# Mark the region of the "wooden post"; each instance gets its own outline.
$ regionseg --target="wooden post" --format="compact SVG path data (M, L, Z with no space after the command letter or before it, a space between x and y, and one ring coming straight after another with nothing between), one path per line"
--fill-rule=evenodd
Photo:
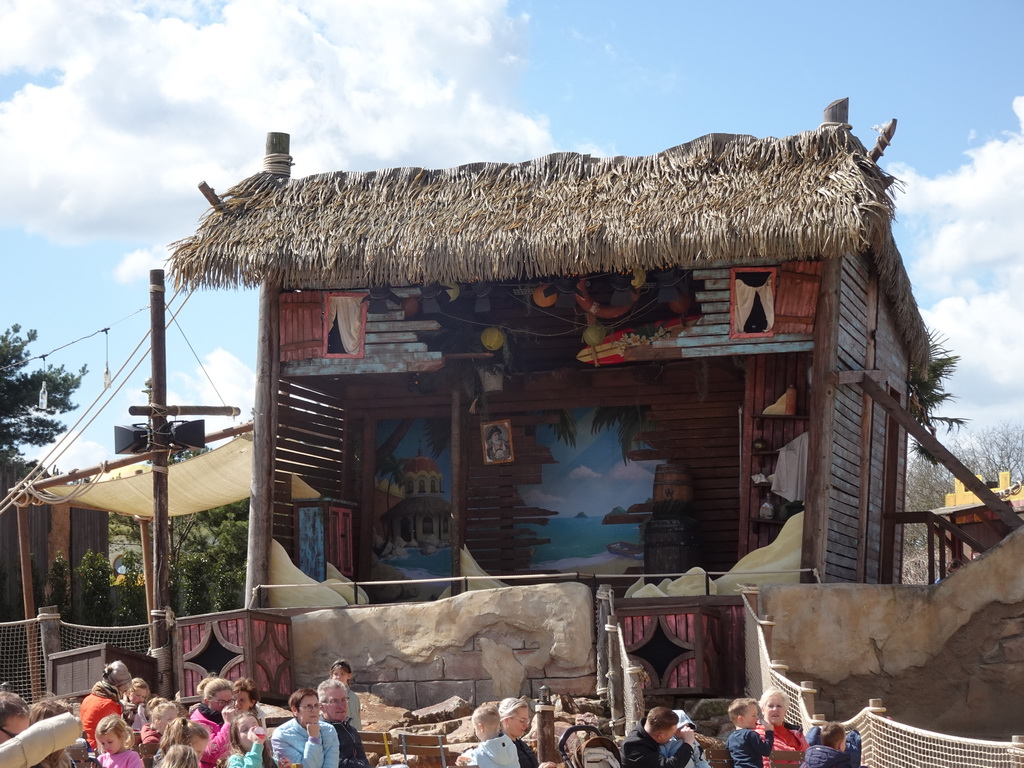
M1016 768L1024 768L1024 735L1012 735L1012 746L1010 752L1012 765Z
M452 577L451 594L456 596L460 591L459 578L462 574L461 567L461 553L465 543L466 465L464 448L462 394L460 388L453 388L451 396L451 458L452 464L451 497L451 573Z
M255 587L268 583L273 523L274 458L276 449L277 415L277 399L280 373L279 288L273 284L265 283L261 286L259 304L259 329L257 355L257 376L254 407L254 437L247 553L246 594L247 607L265 607L265 597L261 594L254 594Z
M540 763L559 761L556 743L554 713L555 715L555 707L551 702L551 692L549 686L541 686L539 690L539 702L536 708L538 757Z
M137 517L140 530L140 540L142 548L143 564L143 572L146 602L146 614L151 624L150 629L150 645L154 648L160 647L157 643L157 634L152 612L157 609L155 602L154 576L152 552L152 544L149 519Z
M612 597L612 586L604 584L599 586L596 592L597 601L596 630L597 645L596 658L596 692L600 698L607 699L607 679L609 651L608 646L608 635L605 629L610 615L610 604Z
M28 507L19 506L17 516L24 615L28 621L36 616L31 568L30 537L28 515ZM38 698L42 695L44 682L42 672L39 667L38 654L34 653L36 644L39 642L38 627L36 623L25 623L27 653L29 664L30 682L33 698Z
M58 653L62 650L60 638L60 622L61 618L56 606L47 606L39 608L38 621L42 654L45 666L44 673L46 691L54 691L50 664L48 660L51 655Z
M764 624L761 625L765 641L766 650L770 657L772 650L772 640L775 623L772 615L766 615L763 620Z
M362 506L359 540L359 555L357 559L357 579L370 580L370 555L372 551L375 486L375 459L377 420L372 414L366 413L362 421L362 455L360 484L362 489L361 508Z
M813 681L800 681L801 693L805 706L807 712L812 713L814 712L815 702L815 694L818 692L814 685Z
M157 408L150 417L151 435L151 445L156 452L152 459L153 517L153 533L154 597L158 607L170 606L169 571L170 539L168 493L168 448L167 419ZM163 270L155 269L150 271L151 369L151 389L150 404L156 406L166 405L165 283ZM164 647L167 643L167 624L157 622L154 629L155 647Z
M829 104L823 111L823 124L847 124L849 121L849 98L845 97L836 100Z
M608 699L609 697L611 719L613 723L619 723L625 717L624 706L622 668L625 661L620 655L619 630L616 616L610 616L608 623L605 627L609 651L609 667L607 675ZM624 729L621 725L617 725L613 728L618 735L624 735Z
M809 440L807 460L805 505L807 510L804 517L801 569L817 569L822 581L827 581L826 556L831 508L831 468L834 457L834 429L836 386L831 377L837 366L837 334L840 327L839 306L843 257L826 259L821 279L814 330L814 347L810 404ZM803 573L800 581L814 583L814 576L809 573Z

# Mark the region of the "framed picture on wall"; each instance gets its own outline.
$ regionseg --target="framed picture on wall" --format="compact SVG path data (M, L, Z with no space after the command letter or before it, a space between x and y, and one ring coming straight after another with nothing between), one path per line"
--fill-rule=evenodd
M489 465L514 462L514 449L512 440L510 419L481 423L481 444L484 464Z

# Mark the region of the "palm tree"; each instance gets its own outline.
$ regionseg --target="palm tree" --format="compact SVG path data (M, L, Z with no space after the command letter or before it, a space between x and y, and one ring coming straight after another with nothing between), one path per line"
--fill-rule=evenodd
M947 347L948 340L933 330L928 331L929 346L928 359L924 366L912 365L908 382L908 410L917 421L935 435L939 426L945 427L947 433L966 425L967 420L962 418L936 415L936 410L957 397L945 389L946 380L953 375L961 359L959 355L954 355ZM916 442L914 452L934 464L936 460Z

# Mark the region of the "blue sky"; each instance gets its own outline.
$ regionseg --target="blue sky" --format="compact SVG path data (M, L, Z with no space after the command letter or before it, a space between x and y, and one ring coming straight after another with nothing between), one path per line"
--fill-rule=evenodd
M964 362L951 388L961 397L952 410L982 426L1015 419L1024 403L1013 369L1024 309L1017 297L1024 275L1019 243L1024 242L1024 67L1019 53L1024 3L902 2L860 6L803 2L555 2L551 0L313 0L120 0L68 4L52 0L0 0L0 249L7 292L0 323L39 330L38 354L109 325L110 367L116 368L147 330L147 272L164 258L167 244L192 232L206 205L195 186L204 179L220 192L259 168L266 131L291 132L296 174L405 165L443 167L478 160L521 160L558 150L631 155L652 153L711 132L780 136L815 128L827 103L848 95L854 132L870 146L874 127L896 116L900 126L882 164L906 182L896 233L927 322L947 335ZM171 403L231 404L251 409L257 307L253 291L201 291L191 297L168 335ZM66 454L53 460L63 470L110 457L112 424L131 422L126 407L141 402L148 361ZM91 368L77 399L85 406L100 394L105 350L102 333L49 357L49 364ZM185 337L220 391L216 395Z

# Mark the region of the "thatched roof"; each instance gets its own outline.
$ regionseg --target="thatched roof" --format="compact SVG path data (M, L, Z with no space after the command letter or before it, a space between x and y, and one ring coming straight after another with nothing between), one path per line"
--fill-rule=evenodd
M926 337L890 227L895 208L889 192L893 179L868 158L864 146L843 126L826 126L783 139L711 134L651 156L602 158L562 152L519 164L479 163L448 169L397 168L370 172L335 172L291 180L260 172L227 191L221 211L210 210L194 235L174 244L170 267L178 285L215 287L254 286L266 281L286 287L305 288L512 280L681 265L685 267L840 257L854 252L871 254L911 354L916 358L927 349Z

